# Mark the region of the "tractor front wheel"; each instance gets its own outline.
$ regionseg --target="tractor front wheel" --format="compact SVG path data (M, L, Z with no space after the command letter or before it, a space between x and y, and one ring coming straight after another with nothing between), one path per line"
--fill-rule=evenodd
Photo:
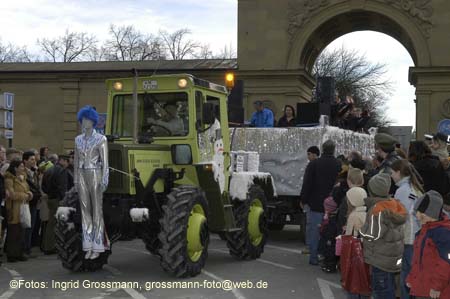
M163 215L160 221L161 230L158 236L160 243L159 253L162 267L165 271L177 277L192 277L198 275L204 266L208 255L209 235L208 224L207 220L208 214L208 204L204 193L198 188L190 186L181 186L174 189L167 197L167 202L162 206Z
M253 185L248 192L247 200L243 201L235 200L233 207L235 218L237 225L242 230L235 232L227 233L227 245L231 255L239 259L255 259L260 257L264 250L264 248L268 235L268 231L266 217L266 198L264 192L260 186Z

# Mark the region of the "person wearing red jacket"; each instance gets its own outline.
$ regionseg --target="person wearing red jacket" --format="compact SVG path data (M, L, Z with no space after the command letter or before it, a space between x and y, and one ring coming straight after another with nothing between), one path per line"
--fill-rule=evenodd
M414 250L411 270L406 281L410 291L410 295L416 298L438 298L445 299L450 298L450 220L446 217L444 218L442 213L443 201L442 197L438 192L431 190L419 199L415 205L417 216L422 226L416 236L414 243Z

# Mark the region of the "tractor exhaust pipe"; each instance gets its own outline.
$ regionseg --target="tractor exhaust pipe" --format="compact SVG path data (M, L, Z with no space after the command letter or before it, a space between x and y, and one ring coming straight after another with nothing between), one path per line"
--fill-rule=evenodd
M133 94L133 140L134 144L138 144L138 96L137 92L138 86L138 72L136 68L133 68L132 71L134 73Z

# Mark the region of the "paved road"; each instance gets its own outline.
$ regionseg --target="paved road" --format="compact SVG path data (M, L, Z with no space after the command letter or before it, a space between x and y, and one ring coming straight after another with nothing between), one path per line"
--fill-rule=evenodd
M175 279L169 276L160 268L158 259L147 252L141 240L119 242L113 245L113 253L110 257L108 265L101 271L93 273L71 273L62 268L56 256L40 256L27 262L9 264L4 262L0 270L0 299L31 298L79 298L108 299L125 298L129 299L162 298L207 298L230 299L273 298L303 298L307 299L316 298L338 299L346 298L339 286L339 274L325 274L317 267L308 265L308 256L301 254L302 244L298 238L297 227L291 226L280 232L272 232L270 240L261 259L243 262L234 260L228 253L225 242L220 240L216 235L212 236L207 264L202 274L192 279ZM161 285L157 285L151 290L150 282L172 282L183 283L200 288L177 289L163 289ZM241 288L237 287L228 292L219 287L228 288L227 280L237 283L250 281L255 287L250 289L241 284ZM110 284L97 289L96 284L109 282L127 282L139 285L114 288ZM26 282L28 288L12 289L8 286L12 280ZM71 283L73 288L64 291L64 281L69 288ZM203 288L215 283L217 288ZM52 286L53 281L61 284Z

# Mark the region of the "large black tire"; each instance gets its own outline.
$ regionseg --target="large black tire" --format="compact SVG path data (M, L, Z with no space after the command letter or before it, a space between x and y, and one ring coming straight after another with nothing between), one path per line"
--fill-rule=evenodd
M147 250L152 254L160 256L159 251L161 244L158 235L160 228L159 224L154 222L150 220L149 220L141 224L142 234L142 239L144 242Z
M161 267L168 273L177 277L193 277L199 274L204 266L208 255L209 233L207 222L208 214L208 204L204 192L198 188L190 186L181 186L174 189L167 197L167 202L162 206L163 214L160 220L161 230L159 234L160 247L159 251ZM204 213L205 219L200 226L200 232L199 236L203 249L198 257L193 261L188 252L188 239L187 235L189 219L194 208L201 207Z
M63 201L60 202L60 207L67 207L74 208L76 211L72 211L68 219L57 219L57 223L55 229L55 245L58 252L58 256L62 263L63 267L71 271L77 272L84 271L96 271L102 269L103 265L107 263L108 258L111 253L110 250L103 252L96 260L88 260L84 259L85 253L82 249L82 238L81 217L79 205L78 195L73 188L72 190L67 193Z
M265 243L266 243L268 234L267 221L267 203L264 191L259 185L253 185L248 192L247 200L243 201L235 200L233 205L233 209L236 223L241 230L234 232L227 233L227 244L230 254L240 260L249 259L255 259L260 257L264 250ZM257 245L253 244L250 238L249 227L249 214L252 204L255 200L259 200L262 205L263 213L259 218L259 229L262 234L262 239Z
M272 231L279 231L283 230L283 229L285 225L284 223L268 223L268 229Z

